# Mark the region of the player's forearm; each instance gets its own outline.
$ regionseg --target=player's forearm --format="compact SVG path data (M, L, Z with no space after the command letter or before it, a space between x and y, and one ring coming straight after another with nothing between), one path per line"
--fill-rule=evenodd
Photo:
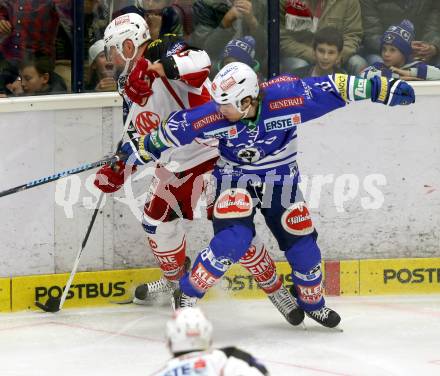
M359 77L343 74L333 74L332 78L335 84L336 88L341 96L346 102L351 101L356 101L363 100L371 98L371 81L368 79L364 79Z
M332 77L335 83L337 89L342 98L347 102L352 101L358 101L372 98L371 99L375 102L385 103L390 93L389 92L392 83L387 77L374 77L370 79L366 79L354 76L343 74L333 74Z
M162 125L161 123L159 127L146 135L140 136L137 133L130 135L130 140L121 147L121 153L125 155L126 164L142 165L147 164L153 160L158 160L161 156L162 152L173 146L166 139L164 140L162 135L159 131Z
M407 105L415 102L415 96L413 88L407 83L401 80L375 76L369 79L364 79L359 77L342 74L334 74L332 76L336 89L341 97L346 102L363 100L371 98L372 102L380 103L391 106L400 105Z
M158 128L147 135L139 137L138 148L139 155L143 158L153 157L159 160L161 153L168 149L174 145L165 138L162 131L161 127Z
M192 133L183 135L178 129L179 125L185 127L180 124L176 126L176 122L172 124L177 127L173 132L169 127L168 122L173 115L166 121L160 123L158 127L146 135L139 137L132 141L133 146L136 150L137 155L136 157L146 163L152 159L159 159L162 153L170 148L179 147L186 144L191 143L193 139L197 137L197 134L190 132L185 133ZM176 112L173 116L177 116L182 112Z

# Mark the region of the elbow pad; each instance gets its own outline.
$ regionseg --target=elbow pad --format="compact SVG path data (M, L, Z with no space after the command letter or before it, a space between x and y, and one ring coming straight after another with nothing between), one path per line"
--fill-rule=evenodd
M191 86L196 87L200 87L205 81L207 79L210 72L211 64L210 58L206 52L202 50L192 50L190 49L161 59L167 78L177 80L179 79Z

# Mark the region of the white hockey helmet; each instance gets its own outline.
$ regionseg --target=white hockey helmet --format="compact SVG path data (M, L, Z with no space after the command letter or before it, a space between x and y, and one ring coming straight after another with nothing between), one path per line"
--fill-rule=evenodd
M212 341L212 324L207 319L199 308L183 308L176 311L172 319L167 322L166 331L166 335L171 352L175 353L199 350L204 350L208 349Z
M136 56L139 46L151 39L151 37L147 23L143 17L135 13L128 13L117 17L106 27L104 34L104 38L107 58L111 47L115 47L117 51L125 61L131 61L132 59L127 59L123 54L123 42L126 40L131 40L136 48L133 57Z
M239 112L244 113L241 110L241 100L249 96L256 98L259 93L259 89L258 78L253 69L246 64L239 62L234 62L224 66L215 77L212 84L212 94L214 101L218 104L232 104Z

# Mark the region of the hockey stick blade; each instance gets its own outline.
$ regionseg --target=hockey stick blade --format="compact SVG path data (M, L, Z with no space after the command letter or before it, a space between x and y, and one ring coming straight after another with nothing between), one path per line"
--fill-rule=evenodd
M120 305L133 304L133 300L131 299L127 300L115 301L110 301L111 304L116 304Z
M59 311L60 299L61 298L57 298L49 297L46 302L47 303L43 304L37 301L35 303L36 306L46 312L55 313Z

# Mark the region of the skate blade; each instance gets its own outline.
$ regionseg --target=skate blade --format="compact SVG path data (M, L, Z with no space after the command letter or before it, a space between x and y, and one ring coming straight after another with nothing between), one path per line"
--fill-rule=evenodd
M328 328L332 331L343 333L344 332L343 328L340 327L339 324L337 326L333 328Z
M330 327L325 326L316 322L316 321L312 319L313 322L318 324L318 326L312 326L310 329L313 331L323 331L321 332L327 331L341 333L345 332L344 331L342 327L340 327L340 323L336 326L332 328ZM308 330L309 329L306 325L304 320L298 327L300 327L304 329L304 330Z

